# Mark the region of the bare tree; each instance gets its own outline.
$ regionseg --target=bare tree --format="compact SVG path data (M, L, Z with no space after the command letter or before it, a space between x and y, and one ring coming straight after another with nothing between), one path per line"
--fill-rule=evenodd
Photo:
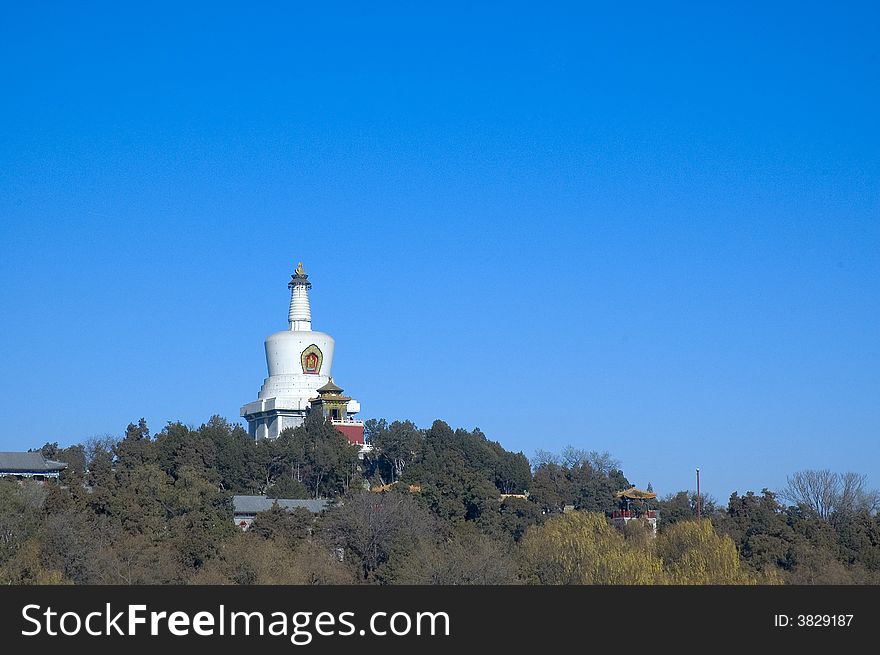
M621 461L612 456L606 451L601 452L595 451L590 451L588 462L597 472L607 475L613 471L621 468Z
M621 462L606 451L601 452L594 450L589 451L569 445L562 450L561 455L542 449L537 449L531 461L534 470L545 464L561 465L568 468L573 468L588 465L596 472L607 475L621 466Z
M827 519L833 509L836 491L837 475L829 469L799 471L787 477L787 485L780 494L781 497L796 505L805 507L811 510L820 518Z
M436 530L435 518L409 494L396 492L379 493L356 491L345 498L339 505L328 511L324 518L325 536L329 537L333 546L343 547L346 553L345 558L357 561L364 580L372 580L380 566L386 562L393 552L401 553L422 538L432 538Z
M867 475L848 472L839 476L839 496L836 511L840 513L853 513L864 511L874 514L880 505L880 493L876 490L872 490L867 487Z
M111 434L105 433L106 434L92 436L83 443L87 465L91 463L97 453L104 451L112 453L118 439Z
M537 449L531 462L534 469L536 469L544 465L553 464L559 464L559 457L553 452L543 449Z
M861 511L876 512L880 506L880 494L875 490L867 489L867 475L849 472L841 474L825 469L799 471L787 477L787 486L779 493L780 497L796 505L808 508L820 518L826 521L836 515L841 516Z
M570 445L564 448L561 454L562 463L566 467L573 468L590 463L591 454L585 450L574 447Z

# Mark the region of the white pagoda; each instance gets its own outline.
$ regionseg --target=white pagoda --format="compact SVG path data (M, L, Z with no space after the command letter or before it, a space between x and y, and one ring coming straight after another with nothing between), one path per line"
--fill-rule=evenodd
M342 389L333 384L331 372L335 341L329 334L312 330L309 291L312 286L300 262L288 286L291 291L291 297L288 315L289 328L270 335L265 342L268 376L264 381L256 400L241 407L241 416L247 420L250 437L257 439L275 439L286 428L301 425L310 411L322 411L351 443L364 444L364 423L354 417L361 410L358 401L341 395Z

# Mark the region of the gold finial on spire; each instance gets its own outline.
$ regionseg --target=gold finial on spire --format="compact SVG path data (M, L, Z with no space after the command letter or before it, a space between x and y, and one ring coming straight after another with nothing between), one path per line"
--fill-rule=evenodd
M304 273L303 265L301 261L300 260L297 267L295 272L299 275L303 275Z

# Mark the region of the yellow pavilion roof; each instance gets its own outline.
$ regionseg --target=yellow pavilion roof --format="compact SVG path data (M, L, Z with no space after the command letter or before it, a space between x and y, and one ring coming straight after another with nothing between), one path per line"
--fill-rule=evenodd
M628 489L616 492L616 497L637 500L647 500L656 499L656 493L638 489L634 486Z

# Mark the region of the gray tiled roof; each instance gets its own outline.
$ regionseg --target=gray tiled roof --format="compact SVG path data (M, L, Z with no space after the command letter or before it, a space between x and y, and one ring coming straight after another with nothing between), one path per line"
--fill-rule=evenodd
M253 514L271 509L276 502L280 508L293 509L297 507L302 507L313 513L318 513L324 510L329 504L329 500L325 499L274 499L263 496L235 495L232 500L235 514Z
M0 471L9 472L31 472L35 473L44 472L58 472L68 467L66 463L46 459L40 452L0 452Z

